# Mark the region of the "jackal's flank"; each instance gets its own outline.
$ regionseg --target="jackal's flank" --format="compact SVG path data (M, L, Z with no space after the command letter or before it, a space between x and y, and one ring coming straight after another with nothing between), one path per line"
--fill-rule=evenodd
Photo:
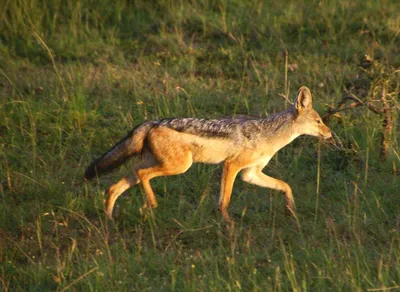
M322 121L319 115L312 107L312 96L310 90L303 85L299 90L293 106L286 111L260 119L242 117L229 119L212 119L174 118L145 122L135 128L111 149L90 164L85 173L85 178L90 179L96 176L107 172L119 166L133 156L137 157L133 173L125 177L108 189L108 196L105 207L107 215L111 218L114 205L117 199L124 191L140 182L146 195L146 201L145 206L153 208L157 206L157 201L149 181L155 177L180 174L186 172L193 163L224 163L219 202L219 207L225 221L232 221L227 210L229 203L235 178L242 170L242 180L263 187L273 188L284 192L287 206L291 212L294 208L294 202L291 188L287 183L265 175L262 170L276 152L299 136L305 134L325 138L331 138L331 131Z

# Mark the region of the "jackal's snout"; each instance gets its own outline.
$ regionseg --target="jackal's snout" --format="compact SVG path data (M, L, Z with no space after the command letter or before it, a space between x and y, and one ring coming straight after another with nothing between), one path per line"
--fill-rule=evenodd
M332 138L332 132L328 126L326 126L321 120L322 125L321 125L319 133L320 135L323 139L327 139Z

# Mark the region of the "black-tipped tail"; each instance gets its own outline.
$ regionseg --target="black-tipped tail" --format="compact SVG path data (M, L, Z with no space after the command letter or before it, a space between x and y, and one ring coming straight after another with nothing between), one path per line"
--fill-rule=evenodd
M119 142L111 149L100 157L91 162L91 163L86 170L84 174L84 178L88 180L101 175L109 172L121 165L125 162L131 157L133 153L130 153L129 148L129 143L132 134L130 133Z
M147 133L152 126L152 123L146 123L137 127L129 133L120 141L116 144L108 151L98 158L92 162L86 170L84 174L84 178L88 180L101 175L109 172L122 165L133 156L141 152L143 147L145 137Z

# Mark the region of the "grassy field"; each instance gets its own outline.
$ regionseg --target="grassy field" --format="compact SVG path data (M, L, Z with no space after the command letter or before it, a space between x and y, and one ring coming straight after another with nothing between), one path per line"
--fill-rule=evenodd
M333 1L271 1L251 0L163 1L3 0L0 11L0 290L5 291L285 291L394 291L400 289L400 153L398 123L400 80L400 4L396 1L351 0ZM139 211L144 199L140 187L131 189L117 201L114 222L106 220L103 211L104 189L130 171L131 163L95 182L84 182L83 173L90 161L105 151L136 125L146 120L168 117L218 117L242 114L261 116L282 111L303 84L313 91L315 109L323 116L348 93L364 101L378 99L374 104L379 108L379 95L387 97L393 124L388 137L388 158L380 160L383 116L363 107L340 112L330 119L330 126L344 144L341 149L311 137L301 137L278 153L264 171L272 176L286 181L292 186L297 208L297 218L285 216L283 194L249 185L237 179L229 210L236 222L234 230L228 230L217 210L221 172L219 165L195 165L185 175L155 179L153 184L160 206L145 218Z

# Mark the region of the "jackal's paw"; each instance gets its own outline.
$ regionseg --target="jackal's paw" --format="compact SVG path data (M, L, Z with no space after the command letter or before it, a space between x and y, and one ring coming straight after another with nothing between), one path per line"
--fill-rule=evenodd
M114 221L114 218L112 216L112 209L111 211L106 209L104 211L106 218L107 219L113 221Z
M150 207L148 203L146 203L142 205L143 206L139 208L139 212L142 218L145 220L150 217L153 213L152 209L156 208L158 206L156 205L150 205Z
M146 215L144 214L147 210L148 209L147 204L142 205L139 209L139 212L141 216L142 216Z
M230 237L234 234L235 228L235 221L231 219L231 221L230 222L226 222L226 226L228 233Z
M287 216L291 216L295 217L295 210L294 206L290 206L286 205L285 211L285 215Z
M232 219L227 211L223 209L220 209L220 211L224 220L224 221L228 226L232 225L233 226L234 224L234 220Z
M158 204L156 203L150 203L146 202L146 203L142 205L139 209L139 210L141 213L145 211L145 210L157 208Z
M234 226L235 224L235 220L230 217L231 216L227 217L224 216L224 221L227 225L228 226Z

